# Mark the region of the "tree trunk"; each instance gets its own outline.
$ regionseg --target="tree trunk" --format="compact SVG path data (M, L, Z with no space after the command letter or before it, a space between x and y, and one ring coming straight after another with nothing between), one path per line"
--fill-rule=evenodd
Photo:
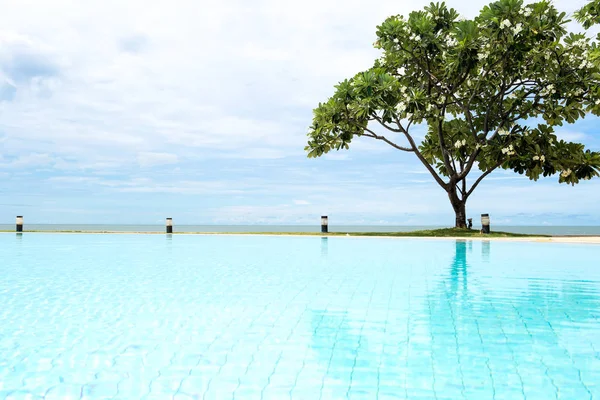
M455 228L467 228L466 221L466 200L459 198L456 192L456 188L453 188L454 190L451 189L448 193L452 206L455 212Z

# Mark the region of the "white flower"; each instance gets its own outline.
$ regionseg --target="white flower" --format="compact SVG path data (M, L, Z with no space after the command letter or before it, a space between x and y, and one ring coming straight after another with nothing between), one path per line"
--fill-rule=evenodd
M484 52L482 52L478 54L478 58L481 62L482 61L488 57L488 54Z
M405 71L405 68L403 67L399 68L398 67L397 73L400 75L404 75Z
M572 170L570 169L566 169L568 170L565 170L561 172L561 176L566 177L568 177L572 172Z
M599 99L595 101L596 106L597 105L600 105L600 99Z
M538 161L540 157L536 155L534 157L533 155L533 160L536 161Z
M506 19L504 20L500 23L500 27L503 29L511 26L511 24L509 20Z
M508 156L516 154L514 150L514 149L513 145L509 145L508 147L504 148L501 150L503 154L510 155Z
M453 47L451 46L456 46L458 42L457 41L455 38L449 37L446 42L448 46Z
M540 91L540 94L544 96L547 95L551 94L556 93L556 92L555 88L553 84L550 84Z
M456 148L460 148L466 145L466 140L464 139L461 141L460 139L456 141L454 145L455 147Z
M398 42L399 44L399 39L397 38L395 38L394 37L393 42L397 44Z
M500 129L498 132L501 136L505 136L509 134L508 130L504 129Z
M408 119L412 118L413 114L411 113L407 113L406 116L407 120Z
M543 155L540 156L540 161L543 162L545 162L545 156Z
M528 17L532 14L532 12L531 8L527 8L522 12L523 16Z
M522 30L522 25L521 23L517 23L515 27L513 29L513 34L515 35L519 34Z
M403 113L406 109L406 104L400 102L396 105L396 109L398 113Z

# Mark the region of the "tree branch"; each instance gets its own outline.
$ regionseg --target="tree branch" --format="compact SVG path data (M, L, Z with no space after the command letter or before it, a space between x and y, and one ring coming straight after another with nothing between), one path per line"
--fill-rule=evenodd
M505 162L509 160L503 160L495 165L495 166L485 172L479 177L478 178L471 187L466 194L464 198L465 200L471 195L474 190L483 179L500 166Z
M486 71L477 81L477 83L468 101L467 102L466 106L470 108L471 103L477 93L479 93L479 90L481 82L485 81L488 75L496 65L496 64L500 62L505 57L501 57L492 64Z
M455 169L451 168L448 152L446 149L446 146L443 134L443 120L440 118L438 121L438 137L441 151L445 166L448 172L449 177L450 176L456 173ZM445 108L442 109L442 115L446 114L445 113Z
M480 148L476 148L473 152L469 157L469 159L466 165L466 167L461 167L462 169L461 173L459 174L458 179L461 180L466 179L466 177L470 172L475 161L481 150Z
M374 116L374 120L375 120L380 123L383 127L393 132L397 133L401 133L404 132L400 129L397 129L385 124L381 118L377 116Z
M387 143L396 149L408 152L412 152L415 151L411 148L404 147L397 144L391 141L384 136L380 135L378 135L373 131L367 128L364 128L365 132L366 131L370 133L368 134L363 133L361 136L371 137L377 139L377 140L381 140Z
M417 157L422 163L434 178L439 185L445 190L448 191L448 184L442 180L438 173L433 168L418 149L417 145L412 137L408 132L408 126L405 130L401 124L396 116L395 121L400 128L406 137L410 144L413 151ZM408 125L410 127L410 121Z

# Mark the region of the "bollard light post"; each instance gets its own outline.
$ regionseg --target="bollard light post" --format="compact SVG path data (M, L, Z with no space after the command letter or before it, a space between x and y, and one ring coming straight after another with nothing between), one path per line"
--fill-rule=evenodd
M482 233L487 234L491 233L490 232L490 221L489 214L481 214Z
M17 216L16 219L16 232L21 233L19 232L23 232L23 216Z
M321 232L323 233L327 233L328 231L328 217L326 216L321 216Z

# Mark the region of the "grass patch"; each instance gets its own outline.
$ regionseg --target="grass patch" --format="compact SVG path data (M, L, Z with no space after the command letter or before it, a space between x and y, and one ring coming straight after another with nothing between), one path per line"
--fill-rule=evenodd
M549 237L552 235L527 234L493 231L488 234L483 234L478 230L454 228L444 228L440 229L411 231L409 232L397 232L365 233L364 236L382 236L405 237Z
M287 235L316 236L370 236L393 237L465 237L494 238L517 237L550 237L553 235L528 234L524 234L505 232L499 232L493 231L489 234L481 234L479 230L474 230L454 228L442 228L444 229L423 230L403 232L331 232L324 234L317 232L173 232L177 235L194 234L216 234L239 235L279 235L283 236ZM100 231L84 231L74 230L50 231L31 230L23 233L93 233L108 234L112 233L127 234L166 234L163 232L122 232ZM9 232L14 233L14 231L5 230L0 232Z
M332 236L369 236L392 237L483 237L487 238L502 237L551 237L551 235L529 234L524 234L505 232L499 232L493 231L489 234L482 234L477 230L472 230L456 228L442 228L443 229L409 231L403 232L330 232L326 234L307 232L300 232L298 233L292 232L230 232L226 234L247 234L258 235L262 234L275 235Z

